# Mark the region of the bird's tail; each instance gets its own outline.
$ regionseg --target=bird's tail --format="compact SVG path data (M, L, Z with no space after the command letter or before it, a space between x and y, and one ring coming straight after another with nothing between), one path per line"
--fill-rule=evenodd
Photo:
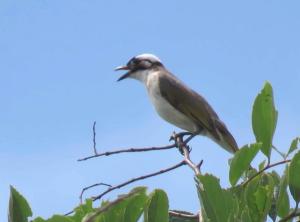
M238 151L238 146L234 138L225 125L225 124L218 120L218 121L215 122L216 126L216 130L218 135L219 135L219 139L215 138L214 139L221 147L225 149L231 153L234 153Z

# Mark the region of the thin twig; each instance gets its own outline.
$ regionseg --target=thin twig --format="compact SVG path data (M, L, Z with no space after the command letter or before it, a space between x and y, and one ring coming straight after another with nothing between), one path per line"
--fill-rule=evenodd
M292 160L285 160L271 164L269 164L261 170L256 173L246 181L243 184L243 186L245 186L256 177L262 173L270 168L274 167L278 165L284 164L289 162Z
M289 220L298 216L300 217L300 212L299 210L298 212L296 207L295 210L287 216L286 217L281 219L281 220L278 221L280 222L284 222L289 221Z
M156 147L138 148L134 148L122 149L113 151L109 151L105 152L90 156L83 158L77 160L79 161L83 161L94 158L102 156L107 156L115 154L130 152L143 152L150 151L165 150L169 149L176 148L175 144L173 144L169 145L160 147Z
M106 156L119 153L128 152L139 152L157 150L162 150L174 148L178 147L184 156L184 160L183 160L175 165L165 169L160 170L156 172L145 175L131 179L120 184L113 186L106 184L102 183L98 183L87 187L83 189L80 195L80 199L82 204L82 197L84 192L89 189L96 186L103 185L110 186L107 190L92 198L93 201L99 200L105 195L115 190L123 187L134 182L155 176L165 173L180 167L184 165L188 165L194 171L196 175L200 175L200 168L203 162L202 160L199 164L193 163L190 158L190 149L187 143L196 135L194 134L190 135L187 139L183 140L183 138L186 134L182 133L176 135L174 131L174 144L169 145L160 147L137 148L133 148L122 150L118 150L110 152L99 153L92 156L86 157L78 160L81 161L86 160L100 156ZM95 140L95 122L94 123L93 131L94 133L94 139ZM71 211L64 215L72 214L75 211ZM94 141L94 146L97 143Z
M190 150L188 146L185 144L187 144L185 139L185 141L183 141L182 136L179 136L174 133L174 137L179 148L183 153L184 157L184 162L194 171L195 175L200 175L200 168L203 162L202 160L199 164L197 164L193 163L190 158ZM186 140L191 139L196 135L192 135Z
M191 219L197 219L199 218L199 214L189 214L176 211L174 211L170 210L169 213L169 215L178 217L182 218Z
M79 197L80 198L80 202L82 205L83 201L83 196L84 192L94 187L99 186L104 186L111 187L113 186L105 183L97 183L92 185L91 185L84 188L82 190Z
M98 153L97 154L96 143L96 121L94 121L93 126L93 144L94 154L97 155Z
M150 151L165 150L169 149L176 148L176 143L175 143L168 145L159 147L155 147L137 148L120 149L113 151L109 151L101 153L97 153L97 154L78 159L78 161L83 161L98 157L103 156L107 156L121 153L134 152L145 152ZM194 134L192 135L190 135L187 139L183 140L183 143L186 144L193 138L197 135Z
M110 188L100 194L95 197L92 198L94 202L95 201L101 199L103 196L112 191L116 189L118 189L134 182L145 179L151 177L159 175L170 171L180 167L186 164L186 162L185 161L181 161L175 165L165 169L163 169L159 171L145 175L139 177L133 178L118 185L110 187Z
M184 165L186 165L185 159L175 165L165 169L163 169L159 171L145 175L139 177L133 178L120 184L113 186L112 186L105 191L98 195L94 197L92 197L92 200L95 201L100 199L105 195L113 191L113 190L121 188L125 186L134 182L148 178L155 176L171 171ZM65 214L65 216L69 215L75 212L72 210ZM94 185L90 186L93 187L93 186Z

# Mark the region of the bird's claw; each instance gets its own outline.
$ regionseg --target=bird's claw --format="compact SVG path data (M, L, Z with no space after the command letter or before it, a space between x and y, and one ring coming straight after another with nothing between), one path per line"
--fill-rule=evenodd
M179 140L183 141L184 136L188 136L193 134L189 132L184 132L176 133L175 130L171 136L170 135L169 141L173 141L172 140L176 142L174 143L178 143L178 139L181 139Z
M184 136L192 135L192 133L188 132L183 132L177 133L174 131L172 135L170 137L169 141L174 141L175 145L179 150L182 155L184 155L183 148L181 147L185 146L190 154L190 151L191 153L192 148L184 143Z

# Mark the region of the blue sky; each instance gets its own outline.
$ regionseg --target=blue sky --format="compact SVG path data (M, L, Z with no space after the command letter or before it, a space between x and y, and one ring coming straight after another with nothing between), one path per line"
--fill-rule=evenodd
M114 67L126 63L129 58L141 53L148 52L156 54L172 72L207 99L232 132L240 146L254 141L251 126L251 110L254 99L266 80L270 81L274 87L276 105L280 113L274 143L282 150L286 150L291 140L300 134L300 123L299 85L300 77L300 26L299 1L188 1L115 1L57 1L16 1L0 0L0 99L1 103L0 128L0 220L5 222L8 203L9 184L15 186L29 201L35 216L47 217L55 213L65 213L74 207L79 201L78 197L82 187L98 182L117 184L127 179L164 168L179 162L182 158L176 150L152 153L130 154L101 158L78 163L76 159L92 154L92 122L97 120L97 148L102 151L118 148L166 145L171 132L177 129L159 118L150 103L145 90L141 84L132 80L117 83L116 79L122 74L113 72ZM107 196L111 198L137 185L146 185L151 190L155 188L165 189L169 196L171 208L194 211L199 207L191 170L186 167L173 172L138 183ZM192 158L196 161L204 159L202 171L214 174L219 177L223 186L228 186L228 160L231 156L208 139L199 136L192 143ZM88 193L88 196L101 192L99 187Z

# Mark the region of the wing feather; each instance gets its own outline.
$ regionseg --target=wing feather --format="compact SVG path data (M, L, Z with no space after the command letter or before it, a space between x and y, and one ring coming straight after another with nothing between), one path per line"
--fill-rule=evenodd
M234 152L238 149L235 141L233 137L228 130L223 122L221 121L216 113L204 98L200 95L187 87L174 76L170 73L164 75L160 75L159 79L160 93L171 105L189 118L199 126L199 129L205 129L213 138L217 142L221 145L227 150ZM222 145L222 141L223 142L227 143Z

